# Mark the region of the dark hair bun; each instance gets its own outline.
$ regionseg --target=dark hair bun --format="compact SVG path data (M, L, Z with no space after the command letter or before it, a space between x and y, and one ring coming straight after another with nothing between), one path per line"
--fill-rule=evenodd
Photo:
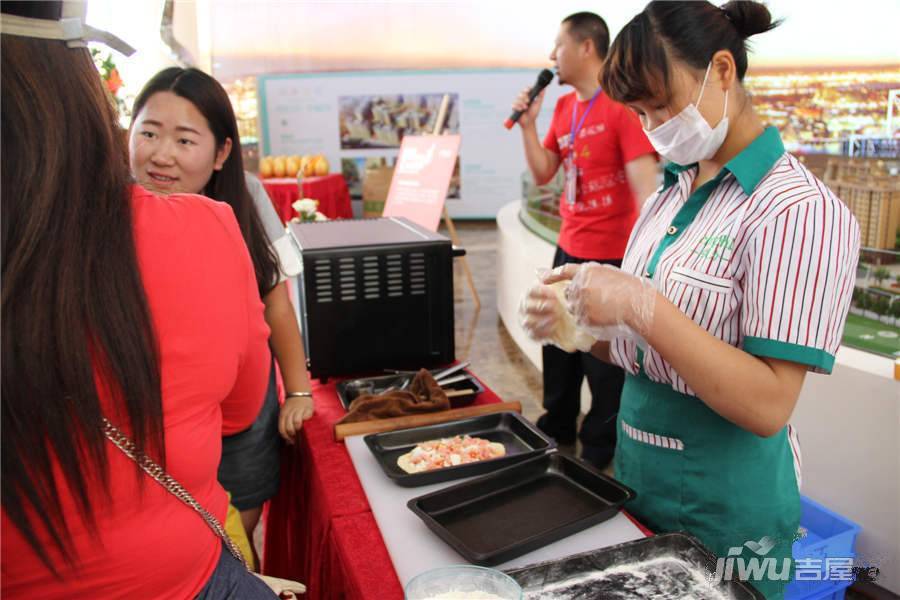
M721 7L725 14L743 38L747 38L754 35L768 31L776 27L780 23L773 20L767 7L762 3L750 0L732 0Z

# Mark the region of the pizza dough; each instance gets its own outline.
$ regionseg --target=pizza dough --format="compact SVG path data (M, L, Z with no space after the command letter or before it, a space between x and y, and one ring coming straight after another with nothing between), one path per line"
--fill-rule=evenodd
M567 304L565 296L565 291L569 281L560 281L549 285L559 300L556 307L558 322L556 330L549 341L566 352L573 352L578 351L589 352L596 340L590 335L578 327L573 317L566 308Z
M423 442L419 443L409 452L400 456L397 460L397 465L407 473L416 473L502 457L507 453L503 444L480 438L465 435Z

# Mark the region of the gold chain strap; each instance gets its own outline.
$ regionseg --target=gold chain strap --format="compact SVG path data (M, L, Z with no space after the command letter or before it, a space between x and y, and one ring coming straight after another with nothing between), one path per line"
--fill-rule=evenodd
M142 453L138 452L134 444L124 433L103 417L103 432L108 439L127 456L137 463L141 469L173 495L200 515L206 523L223 542L232 555L238 560L249 570L249 567L243 555L225 531L218 519L210 513L176 480L172 477L159 465L149 457Z

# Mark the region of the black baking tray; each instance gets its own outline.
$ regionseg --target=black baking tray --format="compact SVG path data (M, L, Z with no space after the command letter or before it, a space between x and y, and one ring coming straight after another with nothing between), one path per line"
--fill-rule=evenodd
M506 571L523 588L523 600L543 599L549 595L572 600L622 600L640 597L664 597L676 600L703 600L711 589L731 600L764 600L765 596L748 583L737 581L721 581L716 586L707 587L693 579L689 569L705 578L716 572L716 557L696 538L685 532L668 533ZM672 558L652 570L653 581L644 580L641 585L644 595L638 594L626 575L618 574L599 579L602 571L650 560ZM648 585L657 586L651 590Z
M625 502L634 497L633 491L578 459L552 452L484 476L410 500L407 505L433 531L469 562L486 566L500 564L544 546L613 517Z
M386 475L399 485L406 487L428 485L492 472L537 456L555 448L556 443L516 412L504 412L457 420L439 424L408 429L367 435L364 440ZM397 465L397 459L421 442L465 434L504 444L507 453L503 457L412 474L406 472Z
M353 379L340 382L336 386L336 391L343 406L347 410L354 399L363 393L378 394L392 387L399 388L405 383L412 380L415 375L403 374L390 375ZM484 391L484 387L478 379L466 371L461 371L450 376L465 375L465 380L444 386L444 391L464 391L469 393L457 396L449 397L451 408L459 408L471 404L479 394ZM437 369L432 372L437 373L444 369Z

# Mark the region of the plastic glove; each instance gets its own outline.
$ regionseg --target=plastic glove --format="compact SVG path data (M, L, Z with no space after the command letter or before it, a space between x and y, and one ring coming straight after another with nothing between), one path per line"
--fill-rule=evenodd
M550 342L566 352L573 352L578 351L589 352L598 339L577 325L573 316L568 310L565 295L569 282L561 281L549 286L555 293L559 302L558 306L561 313L558 319L558 324L554 333L550 338Z
M584 351L588 353L596 340L588 334L576 326L574 319L566 307L565 292L568 282L561 281L549 286L539 285L533 286L526 295L520 305L520 312L523 316L522 325L529 337L541 343L551 343L566 352Z
M565 265L551 272L543 278L544 283L550 284L571 279L565 291L568 309L574 317L576 324L590 335L600 340L610 340L617 337L627 337L642 343L652 326L656 296L656 291L651 281L624 272L610 265L594 263L585 263L578 265Z
M565 313L566 309L553 290L548 285L536 284L529 289L523 297L519 306L519 313L522 318L521 325L531 339L542 344L549 343L558 325L561 312Z

